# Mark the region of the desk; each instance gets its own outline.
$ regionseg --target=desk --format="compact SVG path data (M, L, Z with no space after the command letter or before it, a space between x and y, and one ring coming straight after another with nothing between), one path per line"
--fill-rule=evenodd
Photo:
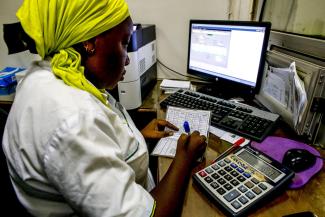
M297 190L288 190L284 192L279 196L251 214L252 217L280 217L288 214L305 211L311 211L320 217L325 216L325 179L324 166L323 169L311 179L309 183L302 188ZM211 203L204 194L193 185L191 179L188 186L186 194L182 213L182 217L213 217L226 216L222 212ZM221 153L231 145L221 140L213 134L209 135L208 145L206 153L206 160L193 169L193 173L208 165ZM165 118L165 111L160 108L158 102L166 96L160 94L159 86L157 84L151 93L147 98L142 107L147 109L150 108L156 109L158 118ZM170 166L172 159L162 157L158 157L158 180L161 180ZM274 135L283 135L282 130L277 130ZM325 151L321 149L321 155L325 157Z

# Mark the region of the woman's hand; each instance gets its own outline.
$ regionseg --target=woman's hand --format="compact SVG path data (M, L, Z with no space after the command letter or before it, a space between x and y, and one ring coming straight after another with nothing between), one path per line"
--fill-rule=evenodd
M176 126L165 120L161 119L153 119L145 128L141 130L141 132L145 139L158 139L169 136L173 135L173 131L164 131L164 128L167 127L173 130L179 131L177 130L179 130Z
M176 158L180 158L183 160L188 160L188 163L193 164L198 158L202 156L205 151L206 147L206 137L202 135L200 135L198 131L194 131L191 135L182 134L178 140L177 148L176 153Z

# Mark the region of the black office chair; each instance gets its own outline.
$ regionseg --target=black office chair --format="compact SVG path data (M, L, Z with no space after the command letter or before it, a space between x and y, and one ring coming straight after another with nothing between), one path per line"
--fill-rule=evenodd
M2 145L1 146L0 157L0 172L1 176L0 180L1 196L1 207L2 207L0 211L4 216L5 212L7 216L32 217L32 215L27 212L27 211L21 204L16 196L15 192L11 183L6 161L6 158L3 152ZM8 114L4 109L0 108L0 145L2 141L3 133Z

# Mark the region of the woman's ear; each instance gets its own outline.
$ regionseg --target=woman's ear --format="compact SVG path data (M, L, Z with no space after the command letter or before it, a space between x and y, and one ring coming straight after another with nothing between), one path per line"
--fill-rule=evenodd
M94 54L95 54L96 51L95 46L95 39L92 39L82 42L85 50L88 55L91 56Z

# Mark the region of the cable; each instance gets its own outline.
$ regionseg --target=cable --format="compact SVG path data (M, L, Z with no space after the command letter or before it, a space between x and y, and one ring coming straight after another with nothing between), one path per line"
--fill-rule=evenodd
M176 74L177 74L184 77L191 78L201 81L209 82L210 83L211 81L207 79L200 78L192 76L185 75L181 73L174 70L167 66L163 63L157 58L157 62L170 71L175 73Z

